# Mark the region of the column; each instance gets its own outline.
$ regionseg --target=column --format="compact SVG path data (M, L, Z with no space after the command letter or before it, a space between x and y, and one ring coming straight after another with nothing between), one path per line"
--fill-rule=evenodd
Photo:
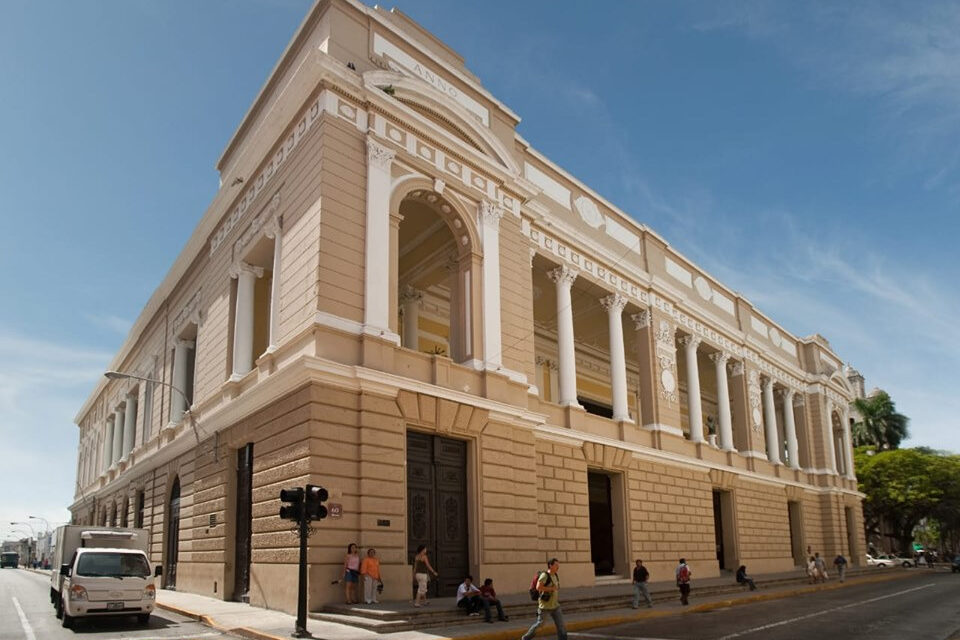
M123 444L124 420L124 403L122 403L115 409L114 416L114 422L115 426L113 436L114 434L112 449L111 466L115 465L120 461Z
M114 430L115 430L114 418L110 415L107 419L104 431L103 455L101 467L101 471L106 471L111 466L113 457L112 451L113 451Z
M566 266L561 266L548 272L548 276L556 285L558 346L559 364L559 404L566 406L580 406L577 399L576 376L575 351L571 289L573 283L578 276L578 272Z
M622 312L628 300L623 296L615 293L600 299L601 306L608 312L611 378L613 409L613 420L620 421L630 421L628 406L625 350L622 323Z
M280 281L282 233L282 225L279 217L275 217L268 223L265 234L269 238L274 238L274 249L272 267L272 273L268 346L265 353L273 353L277 349L279 338Z
M773 390L773 379L767 378L762 382L764 418L766 441L767 456L769 461L774 465L781 464L779 439L776 418Z
M733 441L732 418L727 370L727 363L731 354L723 352L714 352L709 357L714 362L717 382L719 432L721 449L725 451L735 451Z
M402 347L414 350L419 350L419 311L422 303L423 293L408 284L404 289L399 298L403 316ZM453 327L454 321L453 309L451 304L451 328Z
M799 461L798 446L793 406L793 402L795 394L795 390L791 389L785 389L782 396L783 400L784 427L785 429L788 460L789 466L794 469L800 469Z
M703 427L697 349L702 340L695 336L689 335L681 338L680 343L684 346L687 375L688 406L690 435L691 441L698 443L703 441Z
M238 279L236 297L233 349L233 366L231 380L236 382L252 369L253 361L254 305L255 280L263 275L263 268L255 267L243 262L238 262L231 270L231 277Z
M495 370L502 367L501 310L500 289L501 285L499 253L499 224L504 212L502 208L486 200L482 200L479 208L481 223L481 240L483 252L482 277L484 360L486 368Z
M377 335L390 334L389 310L390 306L390 215L391 165L396 153L368 136L367 143L366 218L365 243L365 272L364 319L365 331Z
M136 425L137 403L137 393L131 393L126 396L124 423L124 429L122 455L122 460L126 461L133 448L135 437Z
M846 461L847 473L847 477L854 480L856 476L854 466L852 440L849 416L849 408L845 408L842 418L843 420L844 447L844 456Z
M826 399L825 433L824 454L826 457L826 468L836 475L837 471L836 456L834 444L833 425L832 421L833 405L829 399Z
M186 391L188 359L188 351L194 347L195 342L179 339L175 343L173 374L173 386L176 390L171 390L170 419L170 425L178 424L182 419L187 407Z

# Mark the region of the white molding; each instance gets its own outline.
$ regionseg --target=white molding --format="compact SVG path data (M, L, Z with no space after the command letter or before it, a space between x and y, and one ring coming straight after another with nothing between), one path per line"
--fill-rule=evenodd
M659 432L657 431L668 433L683 438L684 438L683 430L675 426L658 423L651 423L642 426L642 428L648 431Z

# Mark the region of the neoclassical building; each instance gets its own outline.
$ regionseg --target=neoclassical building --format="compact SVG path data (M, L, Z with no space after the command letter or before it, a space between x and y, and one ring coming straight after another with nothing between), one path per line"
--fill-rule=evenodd
M309 542L311 608L342 598L335 580L348 542L376 548L383 560L387 598L409 598L412 551L425 543L441 576L434 589L449 595L465 573L494 578L502 591L524 590L534 568L553 555L564 561L565 585L588 585L627 576L634 557L642 557L656 580L670 578L678 555L687 557L702 577L747 564L755 572L788 570L802 563L808 546L827 556L842 552L859 564L864 553L861 500L852 471L848 406L853 393L840 358L821 335L799 338L675 250L661 237L536 151L515 129L520 118L483 87L457 54L404 15L348 0L320 0L310 11L217 163L222 186L109 367L129 376L100 382L76 417L80 432L74 522L150 527L153 559L163 564L168 587L294 611L298 540L278 514L280 488L310 482L328 487L332 512Z

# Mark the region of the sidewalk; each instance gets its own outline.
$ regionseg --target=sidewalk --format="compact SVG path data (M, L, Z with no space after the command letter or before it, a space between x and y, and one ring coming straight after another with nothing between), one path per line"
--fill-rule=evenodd
M677 599L657 603L653 609L633 610L628 606L632 591L628 583L622 585L624 606L620 608L565 614L568 631L580 631L638 620L669 616L676 616L762 601L789 597L806 593L841 588L851 585L908 578L927 573L914 570L887 569L861 573L850 577L842 584L835 579L825 584L811 585L805 583L763 588L765 576L757 576L759 590L754 592L745 591L697 597L698 585L709 586L711 581L729 583L728 577L694 581L690 607L681 607ZM295 627L295 616L284 613L182 592L158 590L156 606L199 621L215 629L255 640L289 639ZM326 640L516 640L532 624L536 605L530 602L528 615L519 616L511 615L510 621L487 624L480 622L419 631L413 630L382 634L346 624L308 618L307 628L315 638ZM561 601L573 602L597 588L583 587L562 590ZM546 624L539 635L546 636L551 633L552 626ZM651 586L662 592L662 582ZM446 606L437 600L437 607Z

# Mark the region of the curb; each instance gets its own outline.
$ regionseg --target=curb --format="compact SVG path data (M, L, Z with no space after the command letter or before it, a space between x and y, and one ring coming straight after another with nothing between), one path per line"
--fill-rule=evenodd
M765 601L776 600L826 590L833 590L855 585L889 581L906 578L915 574L892 574L881 576L870 576L860 580L850 579L843 583L835 582L830 584L814 585L772 593L748 596L705 603L675 610L659 610L566 622L567 631L581 631L652 619L696 613ZM451 637L436 636L435 640L515 640L518 634L524 633L526 629L513 628L508 630ZM548 635L556 632L555 625L546 623L538 629L538 635Z
M211 628L218 631L235 635L252 640L288 640L288 638L274 635L254 629L243 627L229 628L219 624L211 617L168 604L157 602L155 606L160 609L166 610L191 619Z

